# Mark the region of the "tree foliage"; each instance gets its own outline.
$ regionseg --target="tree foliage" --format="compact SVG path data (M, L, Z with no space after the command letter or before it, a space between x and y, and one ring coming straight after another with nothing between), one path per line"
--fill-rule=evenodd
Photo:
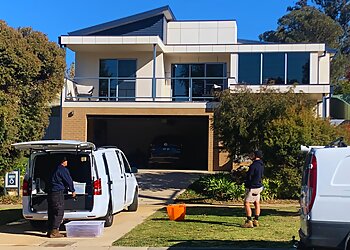
M339 48L339 38L343 32L342 27L334 20L317 9L313 7L306 6L302 8L293 10L278 20L278 26L276 31L268 31L260 35L260 39L266 41L271 42L294 43L324 43L333 48Z
M48 118L50 113L49 104L56 96L62 88L65 65L64 51L57 44L48 41L46 35L28 28L13 29L4 22L0 20L0 100L1 104L0 115L0 141L2 145L0 152L0 171L4 171L9 168L17 159L18 154L9 145L14 142L41 139L48 124Z
M336 137L341 135L346 136L344 131L337 128L330 124L328 120L323 120L315 115L314 106L316 104L309 100L305 95L300 93L296 94L291 88L286 94L266 87L260 89L260 93L253 93L250 89L246 88L239 89L236 93L232 93L225 91L220 94L220 102L214 113L214 130L225 150L228 151L233 159L237 158L259 148L263 150L266 167L265 173L268 178L281 184L279 187L278 196L286 198L294 198L298 196L300 181L300 167L303 163L304 157L300 152L300 145L324 145L334 140Z

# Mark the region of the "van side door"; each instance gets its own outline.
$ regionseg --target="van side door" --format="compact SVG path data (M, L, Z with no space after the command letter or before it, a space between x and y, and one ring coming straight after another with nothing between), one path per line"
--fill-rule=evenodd
M110 188L111 186L111 198L113 206L113 213L115 213L124 209L124 205L125 187L125 180L124 171L122 171L122 166L121 166L118 158L115 152L111 150L112 151L107 151L103 154L106 160L105 164L107 169L106 170L107 174L109 174L109 178L111 183Z
M136 180L129 164L123 152L118 152L118 155L122 165L125 172L126 184L126 191L125 204L131 204L133 200L135 190L136 186Z

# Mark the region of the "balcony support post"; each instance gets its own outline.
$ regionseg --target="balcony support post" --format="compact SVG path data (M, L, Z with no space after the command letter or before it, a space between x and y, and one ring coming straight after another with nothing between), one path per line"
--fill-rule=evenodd
M153 44L153 68L152 85L152 97L153 101L155 101L156 93L156 44Z

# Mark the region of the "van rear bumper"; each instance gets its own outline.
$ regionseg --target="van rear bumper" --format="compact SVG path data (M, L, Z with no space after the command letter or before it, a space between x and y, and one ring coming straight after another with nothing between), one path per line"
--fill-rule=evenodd
M105 215L98 214L88 211L79 211L69 212L65 211L63 219L66 220L81 220L94 219L99 218L104 216ZM34 213L30 212L28 213L23 213L23 217L28 220L48 220L48 217L46 212L42 212Z
M344 249L345 243L347 237L350 232L350 222L342 223L344 222L332 222L312 221L308 222L309 235L306 236L300 229L299 232L300 241L307 247L323 247Z

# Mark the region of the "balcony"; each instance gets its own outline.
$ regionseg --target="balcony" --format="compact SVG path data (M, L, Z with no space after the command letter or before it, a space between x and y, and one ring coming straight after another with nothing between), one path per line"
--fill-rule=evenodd
M224 90L228 88L233 92L238 88L245 86L249 87L254 92L258 92L263 85L237 83L235 78L225 77L176 77L162 78L140 77L97 77L93 78L85 77L75 77L74 80L69 79L65 79L65 85L63 91L63 98L64 102L161 102L207 102L214 101L215 92ZM283 91L288 91L290 87L295 86L294 92L298 93L301 92L309 94L319 94L329 93L330 89L329 84L302 84L298 85L280 84L269 85L269 87Z
M213 100L215 91L220 91L227 89L229 77L185 77L163 78L139 77L100 77L96 78L82 77L75 77L74 80L70 79L65 79L65 84L63 93L65 102L94 102L98 101L109 102L155 102L159 101L182 102L205 102Z

